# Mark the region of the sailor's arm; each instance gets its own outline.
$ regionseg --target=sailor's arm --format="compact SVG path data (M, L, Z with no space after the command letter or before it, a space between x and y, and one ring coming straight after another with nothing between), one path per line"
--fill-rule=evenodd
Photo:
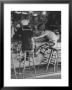
M48 35L47 34L47 33L44 34L37 37L34 37L34 39L37 39L42 38Z

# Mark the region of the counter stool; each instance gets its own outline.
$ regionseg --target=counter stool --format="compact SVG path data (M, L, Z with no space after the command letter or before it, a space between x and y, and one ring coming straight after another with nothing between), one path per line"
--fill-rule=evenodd
M26 50L24 53L24 64L23 75L25 71L26 66L25 65L26 60L28 59L29 65L29 70L30 68L30 63L31 61L32 62L31 60L30 62L30 56L31 58L32 56L33 62L34 71L35 73L35 78L36 76L36 71L35 64L34 60L35 62L34 54L34 50ZM29 53L29 56L27 58L27 53ZM23 76L23 78L25 78L24 74Z

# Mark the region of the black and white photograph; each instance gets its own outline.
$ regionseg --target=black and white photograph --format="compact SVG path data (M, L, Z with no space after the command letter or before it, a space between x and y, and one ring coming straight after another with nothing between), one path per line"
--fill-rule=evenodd
M61 79L61 46L61 11L11 11L11 79L18 79L31 78L50 79Z
M67 85L68 83L68 22L69 24L68 17L68 4L4 4L4 85L7 86L50 86Z

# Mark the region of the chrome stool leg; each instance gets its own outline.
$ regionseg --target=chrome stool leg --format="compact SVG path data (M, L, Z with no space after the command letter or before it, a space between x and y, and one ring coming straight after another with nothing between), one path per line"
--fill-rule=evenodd
M17 79L17 75L16 70L14 63L14 60L11 54L12 64L13 62L13 67L15 75L16 80Z
M29 71L30 69L30 56L28 57L29 65Z
M24 57L25 57L24 60L24 65L23 74L23 78L25 78L24 75L25 71L25 67L26 57L26 52L25 50Z
M34 53L33 51L33 64L35 72L35 78L36 76L36 72L35 64L34 60L35 62Z
M20 75L21 66L21 62L19 62L19 73Z
M50 61L52 55L52 51L51 49L50 55L48 59L47 67L46 72L47 72L49 67Z
M55 51L56 53L56 55L52 55L56 57L52 59L54 59L54 72L56 72L56 65L57 55L57 51Z

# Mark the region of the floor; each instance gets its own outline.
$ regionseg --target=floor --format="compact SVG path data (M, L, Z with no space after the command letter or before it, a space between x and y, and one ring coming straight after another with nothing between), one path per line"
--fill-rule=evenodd
M15 76L14 69L13 68L11 69L11 79L30 79L31 78L32 79L38 78L38 79L61 79L61 65L59 65L58 66L57 65L55 66L55 72L54 72L54 66L53 65L49 65L48 71L46 71L47 70L46 68L47 68L47 64L44 64L44 65L37 65L37 66L35 66L35 70L33 66L30 67L27 67L25 68L25 71L24 68L21 68L19 69L19 68L16 68L16 72L17 72L16 76ZM36 71L36 74L35 74L35 71ZM24 71L24 72L23 72Z

